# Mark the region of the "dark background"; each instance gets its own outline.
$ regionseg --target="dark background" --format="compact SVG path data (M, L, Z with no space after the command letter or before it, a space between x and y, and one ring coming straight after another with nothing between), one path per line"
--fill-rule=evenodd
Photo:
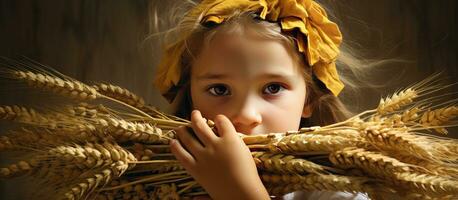
M16 0L0 0L0 56L13 57L24 55L43 64L50 66L65 74L85 82L108 82L123 86L145 98L147 102L166 110L167 103L152 86L153 75L160 53L160 46L155 38L147 39L152 30L151 21L153 8L158 8L159 17L170 11L170 5L179 1L141 0L134 1L122 0L117 1L99 0ZM344 40L356 43L361 53L371 59L392 58L404 59L410 61L391 65L392 72L379 73L377 79L378 83L398 75L401 70L407 72L386 87L375 90L367 90L364 94L357 97L361 109L375 107L380 97L392 93L398 88L423 79L434 72L443 71L446 78L451 82L457 82L457 5L455 0L381 0L377 1L355 0L326 0L328 7L334 9L344 34ZM14 180L1 181L0 190L0 199L21 199L21 195L27 187L17 187ZM0 103L21 103L32 99L25 100L19 95L10 95L11 88L0 88ZM458 133L451 133L452 137L456 137ZM453 91L458 91L456 86Z

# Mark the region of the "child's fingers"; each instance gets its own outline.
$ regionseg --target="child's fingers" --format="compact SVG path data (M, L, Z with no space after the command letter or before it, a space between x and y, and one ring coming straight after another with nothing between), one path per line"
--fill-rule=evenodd
M233 134L234 136L236 132L235 128L232 123L228 118L223 115L217 115L215 118L215 124L217 128L218 132L218 133L220 136L221 137L226 137L231 135Z
M195 110L191 113L191 117L192 127L200 141L205 145L214 141L217 137L210 127L207 124L205 120L202 116L200 112L201 111Z
M194 166L196 162L193 156L185 149L183 147L179 142L180 141L173 139L170 143L170 147L171 151L179 162L186 168L184 169L190 169Z
M204 148L196 138L195 139L187 129L186 131L186 128L182 126L183 127L179 127L176 131L178 137L182 145L196 158L196 157Z

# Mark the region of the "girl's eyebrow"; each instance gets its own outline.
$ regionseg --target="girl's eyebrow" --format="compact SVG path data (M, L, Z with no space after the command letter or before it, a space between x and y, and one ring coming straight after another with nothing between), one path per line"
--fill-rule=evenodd
M290 75L282 73L265 73L257 77L260 79L284 79L291 80L293 79L293 75ZM230 78L230 76L226 74L219 74L207 73L197 77L197 80L208 80L221 79Z
M261 74L260 78L267 79L273 79L277 78L282 79L292 79L293 77L293 75L290 75L282 73L266 73L262 75Z
M207 73L199 76L197 76L197 80L205 80L220 79L228 78L229 76L226 74L217 74Z

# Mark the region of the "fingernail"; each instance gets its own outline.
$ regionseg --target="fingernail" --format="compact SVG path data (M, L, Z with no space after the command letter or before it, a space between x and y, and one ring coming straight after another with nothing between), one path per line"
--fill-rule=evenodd
M199 110L194 110L193 109L192 114L196 114L198 111Z

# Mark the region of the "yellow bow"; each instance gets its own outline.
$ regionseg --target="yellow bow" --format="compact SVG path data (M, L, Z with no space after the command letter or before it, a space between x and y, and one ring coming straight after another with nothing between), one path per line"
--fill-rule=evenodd
M299 52L303 53L317 78L336 96L340 93L344 86L340 80L335 65L335 61L339 53L339 46L342 40L342 36L337 25L329 20L325 11L319 4L311 0L204 0L189 14L194 15L202 14L204 16L201 23L212 22L220 24L224 22L235 10L250 11L254 11L264 20L275 22L279 22L283 31L287 32L289 31L298 30L295 35ZM185 49L182 41L175 44L167 48L164 57L159 66L159 70L157 74L156 83L162 94L167 93L173 86L178 84L181 72L179 68L177 60L170 60L179 58L175 54L180 54Z

